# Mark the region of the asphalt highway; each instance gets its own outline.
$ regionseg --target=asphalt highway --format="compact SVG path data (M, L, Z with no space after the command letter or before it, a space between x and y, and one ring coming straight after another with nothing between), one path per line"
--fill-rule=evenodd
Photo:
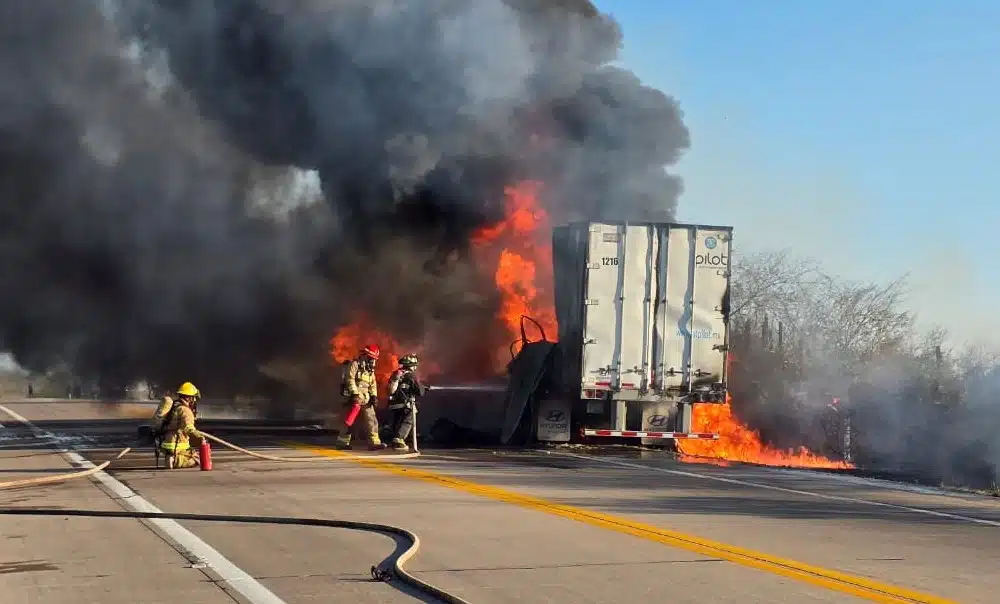
M622 451L597 455L568 447L546 451L426 450L418 460L338 461L329 436L303 426L262 427L205 415L202 428L245 447L276 455L313 454L327 462L294 463L263 461L215 448L213 472L154 470L151 451L139 449L94 478L25 489L0 491L0 507L112 510L142 507L174 512L337 518L399 525L420 535L422 549L406 567L422 578L475 604L529 602L568 604L643 601L765 603L848 602L1000 602L1000 503L996 499L819 472L751 467L720 467L678 463L663 454ZM289 604L316 602L394 603L432 601L393 582L372 582L369 567L389 561L401 545L380 534L312 527L262 526L182 521L0 516L0 591L6 604L231 602ZM74 470L74 454L98 464L133 442L139 416L151 414L152 406L123 406L78 402L0 401L0 482Z

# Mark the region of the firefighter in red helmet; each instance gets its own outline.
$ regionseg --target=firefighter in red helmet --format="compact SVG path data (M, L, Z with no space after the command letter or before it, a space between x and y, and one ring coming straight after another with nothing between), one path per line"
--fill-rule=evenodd
M366 433L370 449L375 450L384 449L385 445L380 440L375 407L377 400L377 390L375 366L381 352L376 344L370 344L362 348L357 358L346 364L343 377L342 392L348 409L344 424L345 428L338 438L337 444L341 448L349 448L351 443L352 428L359 415L362 417L363 427Z

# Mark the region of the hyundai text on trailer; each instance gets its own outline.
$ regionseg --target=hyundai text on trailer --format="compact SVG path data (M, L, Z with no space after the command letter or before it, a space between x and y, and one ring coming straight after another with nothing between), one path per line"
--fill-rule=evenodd
M572 432L586 438L637 438L650 441L685 438L718 439L718 434L692 432L692 405L726 403L732 227L666 223L581 222L555 227L553 234L553 266L559 342L527 343L511 364L503 442L511 441L526 407L533 410L535 439L542 441L568 442Z

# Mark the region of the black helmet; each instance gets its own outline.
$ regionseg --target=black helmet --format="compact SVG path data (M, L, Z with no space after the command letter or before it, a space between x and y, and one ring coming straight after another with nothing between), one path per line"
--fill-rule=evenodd
M416 367L418 363L418 357L414 354L408 354L399 359L399 366L406 368L411 368Z

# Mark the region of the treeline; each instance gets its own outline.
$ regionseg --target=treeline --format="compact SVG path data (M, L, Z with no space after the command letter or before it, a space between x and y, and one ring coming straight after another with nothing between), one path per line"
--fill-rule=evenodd
M1000 358L981 348L949 346L944 329L920 330L911 311L906 308L906 279L879 284L849 282L828 274L819 263L781 251L734 256L731 310L732 389L735 412L770 444L780 448L803 446L831 457L846 458L863 468L877 473L934 484L949 484L996 491L1000 452Z

